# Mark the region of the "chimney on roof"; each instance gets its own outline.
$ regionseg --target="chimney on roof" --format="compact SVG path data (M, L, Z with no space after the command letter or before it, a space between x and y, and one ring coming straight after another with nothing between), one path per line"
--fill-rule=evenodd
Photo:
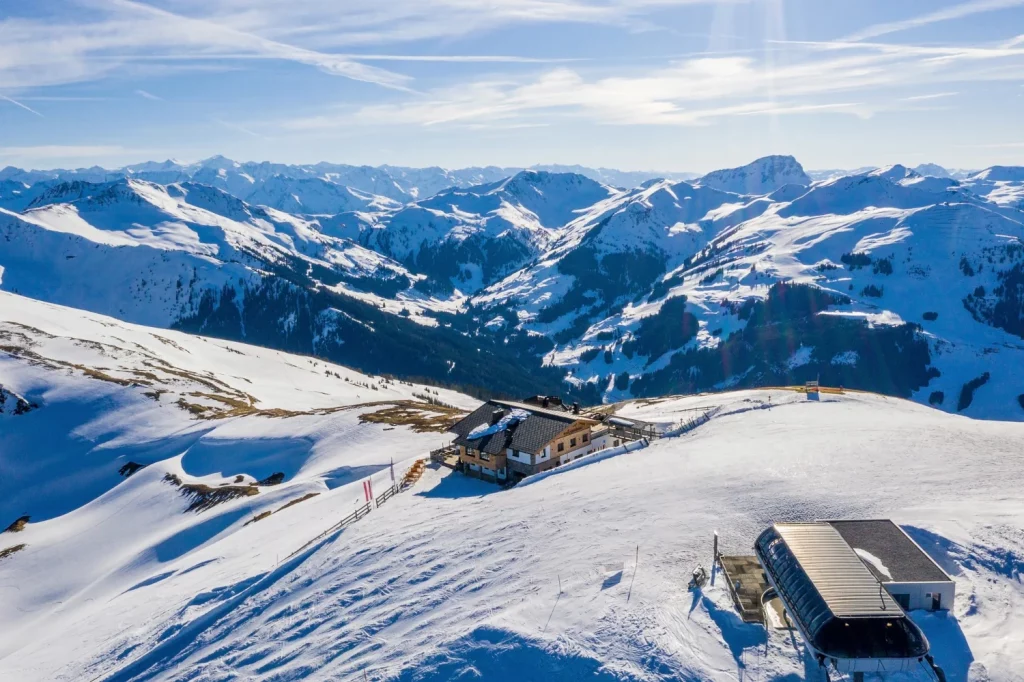
M542 405L544 408L548 408L550 403L550 398L546 396L544 396L542 400Z
M572 413L578 415L580 412L580 406L578 402L573 402L572 407Z
M505 415L505 411L502 409L497 409L491 412L491 416L490 423L492 426L497 424Z

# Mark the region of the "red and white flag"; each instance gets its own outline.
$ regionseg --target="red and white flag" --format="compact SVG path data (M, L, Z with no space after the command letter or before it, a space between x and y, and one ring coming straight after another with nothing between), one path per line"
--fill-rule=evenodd
M366 479L363 483L364 494L366 502L370 502L373 498L372 487L372 483L370 479Z

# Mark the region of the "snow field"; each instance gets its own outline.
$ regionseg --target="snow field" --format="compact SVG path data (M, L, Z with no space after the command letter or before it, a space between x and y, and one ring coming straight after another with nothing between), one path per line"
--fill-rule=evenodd
M723 552L746 553L757 533L772 521L818 518L892 517L934 555L959 583L953 617L918 616L933 643L936 659L954 679L1012 679L1021 664L1020 635L1024 631L1022 571L1024 513L1015 496L1024 476L1016 464L1024 434L1020 424L971 421L902 401L868 394L822 395L819 402L790 391L747 391L629 404L621 414L671 423L697 410L718 409L711 422L686 435L507 491L454 474L429 470L422 483L343 532L212 619L202 616L273 570L268 552L283 545L281 522L317 512L315 505L297 504L294 516L256 523L179 557L183 568L219 557L215 563L167 577L94 607L89 629L107 630L76 654L44 662L49 634L7 655L0 664L20 679L73 679L84 672L109 680L356 679L438 680L480 675L488 679L710 679L818 677L789 636L741 624L720 581L694 596L684 589L692 567L710 564L712 531L720 532ZM66 624L63 638L81 637L84 623ZM134 623L130 630L106 626L119 618ZM142 583L167 571L152 564ZM125 667L158 646L140 668ZM174 639L180 627L189 637Z

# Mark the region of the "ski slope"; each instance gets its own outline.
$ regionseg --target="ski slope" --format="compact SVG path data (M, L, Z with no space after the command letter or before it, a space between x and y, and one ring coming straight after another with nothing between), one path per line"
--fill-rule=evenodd
M365 502L362 481L370 479L377 495L391 485L391 463L399 479L411 462L446 440L436 427L479 403L451 391L370 376L312 358L138 325L0 292L0 383L10 404L12 394L35 406L26 413L0 409L0 516L3 528L23 514L31 518L23 531L0 533L0 552L24 544L24 548L0 560L0 680L84 679L85 673L47 668L49 656L30 655L28 670L8 656L48 633L66 632L53 646L61 665L84 659L116 629L144 627L149 618L160 618L173 602L143 590L179 572L191 574L189 589L247 578L269 545L252 534L257 516L284 543L276 548L282 557ZM192 500L165 478L170 474L186 485L241 488L246 494L198 513L187 510ZM145 607L128 619L107 619L111 603L140 596ZM128 464L145 466L127 476L118 472ZM208 550L216 558L195 559Z
M684 436L656 441L648 448L563 471L511 491L432 468L420 483L354 525L300 549L358 502L347 485L330 489L329 476L343 466L372 466L395 453L426 447L440 436L355 423L350 411L276 418L255 415L200 423L171 412L176 426L195 443L163 441L167 455L83 505L28 527L18 535L28 548L0 562L0 623L9 635L0 645L0 679L54 680L530 680L822 679L793 638L739 622L720 579L697 595L684 588L693 566L710 563L712 531L720 532L723 552L746 553L757 533L774 520L890 516L910 531L957 580L957 603L949 616L916 614L950 680L1015 678L1024 663L1024 509L1019 502L1024 425L954 416L910 402L855 392L813 400L790 390L763 390L636 401L616 405L618 413L670 426L708 411L711 421ZM58 410L95 410L75 431L87 440L101 422L116 435L103 446L62 453L68 465L128 447L152 419L131 419L136 388L118 386L90 397L98 381L4 358L0 378L21 394L41 399L39 409L22 416L14 433L29 433L33 418ZM161 477L168 472L216 481L236 472L248 472L295 440L313 444L285 485L196 514L182 512L186 503ZM307 490L322 494L248 526L244 521ZM4 441L3 463L25 460ZM304 379L311 376L296 358L280 354ZM51 419L38 420L55 431L68 429ZM212 342L188 338L192 351ZM246 377L260 383L263 370Z

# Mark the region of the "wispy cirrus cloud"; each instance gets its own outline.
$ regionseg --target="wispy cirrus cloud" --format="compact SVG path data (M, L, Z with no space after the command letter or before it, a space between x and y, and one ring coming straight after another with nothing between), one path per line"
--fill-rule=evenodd
M594 78L565 66L518 79L486 79L440 88L403 102L346 108L283 122L284 127L295 130L322 130L346 124L427 126L525 123L568 117L619 125L702 125L725 117L832 112L868 118L878 111L895 109L893 91L897 88L924 87L968 81L1015 79L1024 67L1024 49L959 46L913 46L846 42L790 44L801 49L782 65L746 55L695 58L678 61L662 68L625 75ZM955 92L943 91L895 98L905 103L954 96Z
M163 98L153 94L143 89L135 89L135 94L145 99L156 101L165 101Z
M119 156L125 154L128 150L121 146L115 145L41 145L37 146L20 146L0 147L0 157L16 160L27 159L39 160L101 158Z
M269 139L268 137L254 131L249 128L237 123L218 118L213 118L212 121L226 129L242 133L251 137L262 139Z
M1024 0L970 0L970 1L936 10L925 14L899 21L880 23L867 27L852 34L842 40L848 41L860 41L884 35L926 26L932 24L964 18L972 15L1016 7L1024 5Z
M305 64L329 74L395 89L409 88L410 76L366 63L374 61L491 62L530 62L530 57L511 55L459 55L378 53L361 56L352 49L381 45L400 45L414 41L451 38L508 25L565 22L621 25L639 19L649 10L671 5L748 2L753 0L490 0L487 4L470 0L344 0L289 0L168 0L159 7L139 0L54 0L56 5L66 10L35 18L11 16L0 21L0 88L10 91L100 80L156 62L166 62L171 68L183 68L181 62L270 59Z
M954 92L941 92L937 93L934 93L910 96L900 98L900 101L911 102L932 100L935 99L946 98L958 95L960 93Z
M43 117L43 114L23 103L8 96L0 95L0 99L35 115L39 117Z

